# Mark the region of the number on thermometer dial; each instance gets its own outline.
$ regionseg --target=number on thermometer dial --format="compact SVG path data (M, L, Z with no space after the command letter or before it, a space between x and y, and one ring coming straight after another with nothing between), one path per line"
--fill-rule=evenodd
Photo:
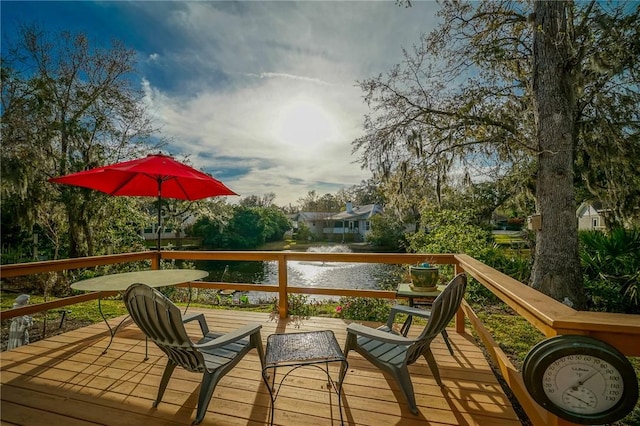
M613 346L593 338L585 336L564 335L550 338L541 342L532 348L524 360L522 371L524 383L534 400L547 410L566 420L582 424L594 424L611 423L622 418L632 410L638 399L638 384L633 367L627 358Z
M607 362L594 356L584 355L570 355L561 357L548 366L543 378L543 384L544 392L552 403L575 413L591 414L610 409L622 398L624 383L618 370Z

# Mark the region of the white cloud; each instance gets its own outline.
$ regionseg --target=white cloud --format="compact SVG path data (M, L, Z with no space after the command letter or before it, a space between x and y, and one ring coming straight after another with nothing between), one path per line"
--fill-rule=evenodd
M153 85L155 68L149 68L145 87L148 102L164 135L172 139L171 149L190 155L195 165L215 174L215 170L242 169L247 173L227 178L217 176L242 196L275 192L280 205L294 203L312 189L319 193L334 192L341 187L356 184L370 175L362 171L351 154L351 142L361 134L363 117L367 110L355 82L385 71L403 58L401 48L417 43L420 33L427 31L436 3L416 3L413 10L399 8L391 3L314 2L308 3L273 2L227 3L190 2L180 4L171 14L157 17L182 38L180 48L169 46L160 54L149 55L165 74L186 81ZM146 13L159 13L152 8L147 8Z
M282 78L303 81L323 85L330 85L332 84L315 78L312 78L282 73L267 72L263 72L258 75L254 74L246 74L251 77L256 77L261 79L268 78Z

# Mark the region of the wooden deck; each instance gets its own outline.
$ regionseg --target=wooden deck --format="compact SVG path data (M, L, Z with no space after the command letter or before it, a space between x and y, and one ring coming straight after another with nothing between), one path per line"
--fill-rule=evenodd
M156 408L151 408L166 359L156 346L149 344L149 361L144 361L145 342L142 334L133 323L118 332L108 352L101 355L110 338L105 323L100 323L1 353L1 424L35 425L39 424L72 426L81 424L122 425L189 425L195 416L200 375L176 369L161 404ZM396 385L354 351L349 354L349 370L343 386L343 414L346 425L520 425L518 418L473 338L450 330L449 335L456 355L452 357L439 336L433 347L445 387L437 386L423 358L410 367L420 415L412 415ZM219 382L202 425L268 425L270 397L261 377L259 360L254 350ZM298 368L286 378L275 405L275 425L340 425L337 396L327 389L326 376L317 368ZM204 310L212 330L228 331L250 322L261 322L263 343L270 333L332 329L342 346L346 336L346 323L340 319L314 318L306 320L297 328L293 322L270 320L268 314L219 310ZM197 324L189 324L189 330L197 335ZM337 377L337 367L329 366L333 377Z

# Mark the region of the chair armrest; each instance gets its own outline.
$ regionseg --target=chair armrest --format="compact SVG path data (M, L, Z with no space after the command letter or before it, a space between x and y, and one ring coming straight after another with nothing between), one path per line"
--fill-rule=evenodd
M235 342L243 338L253 334L257 332L262 328L261 324L249 324L245 326L237 329L205 343L194 344L193 347L200 349L213 349L227 345L227 344Z
M431 311L413 307L409 307L409 306L397 304L391 308L390 314L388 319L386 325L389 329L392 329L395 322L396 315L400 313L408 315L409 317L405 322L405 326L403 326L404 333L405 335L409 328L412 321L412 316L417 316L429 319L431 315Z
M199 322L200 326L203 336L205 336L209 333L209 329L207 324L206 319L203 313L191 313L193 314L189 314L182 316L182 320L183 324L185 324L191 321L197 320Z
M430 318L431 314L431 310L427 310L419 308L402 305L394 305L391 310L391 315L394 316L398 313L401 313L413 316L416 316L424 318Z
M414 341L403 336L394 334L355 323L351 323L347 328L347 332L360 336L365 337L384 342L402 345L411 345Z

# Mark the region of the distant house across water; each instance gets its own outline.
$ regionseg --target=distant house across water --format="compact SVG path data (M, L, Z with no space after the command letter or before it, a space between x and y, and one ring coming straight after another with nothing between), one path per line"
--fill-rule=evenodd
M360 206L353 206L352 202L347 202L344 211L339 213L319 212L300 212L293 216L294 229L304 223L317 237L334 241L357 242L365 241L365 237L371 231L371 219L374 215L382 213L383 209L380 205L372 204Z
M366 235L371 231L371 219L374 215L383 213L382 205L372 204L360 206L353 206L352 202L347 202L344 211L338 213L332 212L299 212L288 216L295 234L303 223L309 230L313 234L318 238L336 242L364 242ZM183 229L178 232L174 228L164 227L161 236L162 245L171 244L178 246L198 246L201 242L197 239L185 237ZM155 242L157 238L157 224L151 224L146 228L141 230L141 236L150 244ZM196 219L190 216L182 225L185 226L193 223Z
M330 221L331 216L336 213L326 212L299 212L291 216L294 233L297 232L298 228L303 224L309 229L311 233L318 236L322 235L324 229Z

